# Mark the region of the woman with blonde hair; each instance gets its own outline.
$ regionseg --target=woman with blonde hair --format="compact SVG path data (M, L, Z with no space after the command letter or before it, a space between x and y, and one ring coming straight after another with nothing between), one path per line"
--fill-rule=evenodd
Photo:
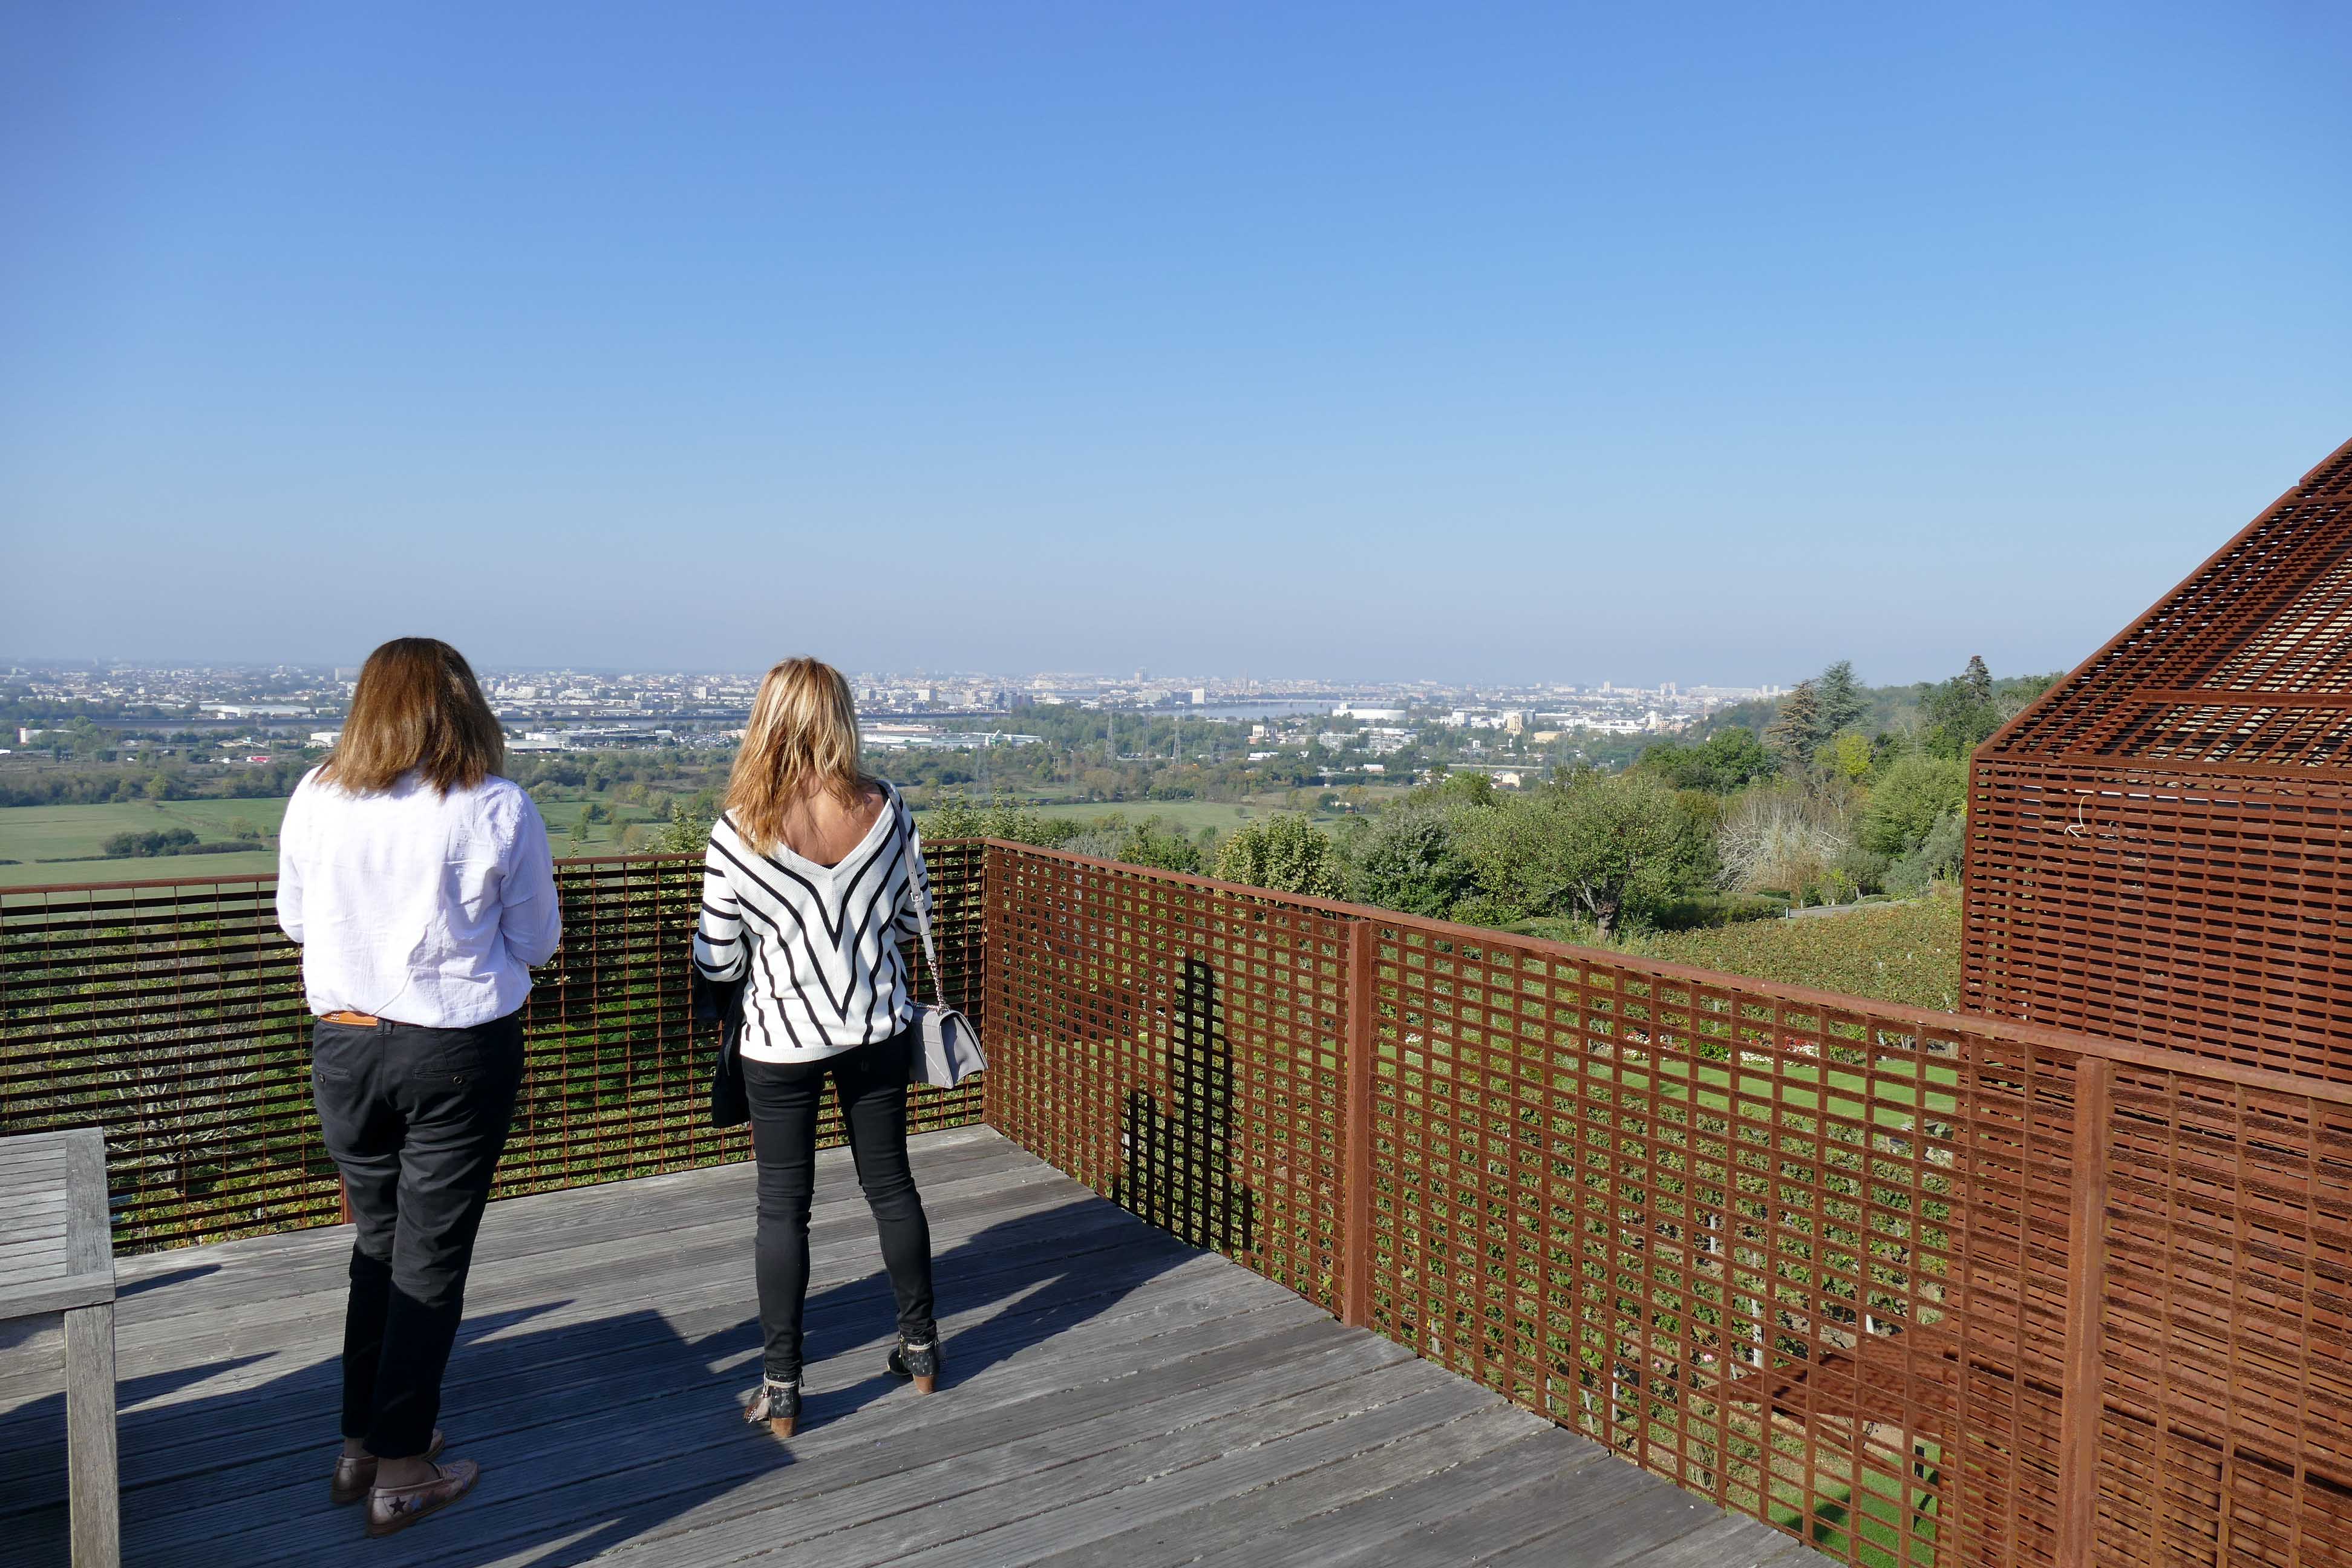
M853 695L838 670L810 658L777 663L762 680L709 844L693 962L709 981L743 983L740 1051L757 1163L756 1273L764 1349L762 1382L744 1417L790 1437L801 1408L802 1321L809 1266L808 1237L820 1093L831 1079L897 1301L898 1341L887 1369L928 1394L940 1375L927 1218L907 1160L906 1106L918 1044L914 994L900 945L929 913L929 894L916 823L896 789L863 771Z
M387 1535L459 1499L478 1476L471 1461L434 1462L442 1440L435 1426L478 1225L511 1123L524 1065L520 1011L531 986L529 970L551 958L562 931L545 826L527 794L503 776L503 736L465 658L443 641L411 637L383 644L362 666L347 721L330 760L301 780L284 814L276 910L282 929L301 946L307 1002L315 1016L312 1086L325 1144L339 1168L356 1226L342 1358L341 1450L331 1482L334 1503L365 1502L366 1533Z

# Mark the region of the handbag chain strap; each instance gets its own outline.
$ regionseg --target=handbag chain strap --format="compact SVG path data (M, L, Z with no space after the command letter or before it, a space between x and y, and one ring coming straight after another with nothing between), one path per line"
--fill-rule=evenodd
M918 895L911 877L908 885L909 898L914 901L918 915L922 950L934 991L935 1004L942 1008L948 1005L940 978L939 963L934 944L928 894L928 878L923 897Z

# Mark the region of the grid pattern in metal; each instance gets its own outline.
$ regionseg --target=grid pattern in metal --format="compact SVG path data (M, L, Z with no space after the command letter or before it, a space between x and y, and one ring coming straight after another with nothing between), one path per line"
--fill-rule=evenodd
M2107 1172L2099 1276L2098 1561L2117 1563L2285 1565L2342 1561L2352 1545L2352 1093L2324 1097L2125 1063L2115 1069L2105 1152Z
M1348 1009L1346 921L1307 902L1045 850L995 845L986 872L989 931L987 1117L990 1124L1106 1196L1196 1245L1215 1248L1325 1306L1336 1306L1340 1244L1339 1164L1345 1135L1341 1053Z
M1973 1010L2030 1023L2168 1047L2249 1065L2352 1082L2352 784L1980 758L1974 768L1965 934L1965 999Z
M136 1250L335 1221L340 1211L336 1174L319 1142L307 1069L311 1020L302 999L299 951L275 926L273 878L0 891L0 1134L95 1124L106 1130L118 1248ZM698 857L567 860L557 867L567 935L562 948L539 974L526 1016L527 1068L523 1100L499 1175L503 1196L745 1158L745 1138L707 1127L708 1078L716 1034L691 1020L688 940L701 889ZM929 847L946 987L977 1015L982 1000L981 847L950 843ZM949 1093L918 1089L909 1120L919 1130L978 1119L977 1084ZM828 1106L820 1136L838 1142L837 1114Z
M2352 737L2352 443L2347 443L2315 468L2166 597L1989 742L1986 754L2075 760L2107 757L2159 762L2181 768L2220 763L2282 769L2341 769L2352 762L2345 748Z
M1870 1568L2116 1561L2147 1478L2190 1465L2185 1419L2231 1434L2233 1492L2217 1481L2159 1521L2182 1544L2165 1562L2352 1563L2352 1536L2320 1529L2339 1516L2336 1457L2345 1453L2345 1223L2352 1190L2340 1110L2352 1092L2134 1046L1877 1004L998 844L990 868L992 1124L1169 1228L1234 1255L1535 1410L1606 1442L1626 1459ZM1188 1097L1188 964L1245 960L1257 979L1316 973L1314 1005L1261 1016L1231 1058L1232 1080L1266 1089ZM1309 1265L1234 1244L1233 1183L1304 1124L1331 1129ZM1198 1107L1207 1135L1181 1136L1182 1117L1136 1116L1139 1093L1154 1106ZM2239 1248L2189 1246L2186 1215ZM1170 1157L1154 1154L1146 1130L1179 1124ZM1312 1059L1312 1100L1302 1110L1292 1063ZM2275 1102L2272 1122L2217 1107Z
M1460 928L1401 921L1378 925L1369 1311L1374 1327L1679 1483L1858 1563L2050 1561L2063 1324L2063 1271L2049 1278L2050 1244L2063 1258L2065 1205L2035 1195L2069 1148L2068 1123L2048 1117L2053 1078L2021 1047L1985 1040L1963 1022L1650 966Z
M2352 443L2327 458L2165 599L1981 747L1974 763L1966 880L1964 1000L1976 1012L2190 1051L2243 1064L2352 1081Z

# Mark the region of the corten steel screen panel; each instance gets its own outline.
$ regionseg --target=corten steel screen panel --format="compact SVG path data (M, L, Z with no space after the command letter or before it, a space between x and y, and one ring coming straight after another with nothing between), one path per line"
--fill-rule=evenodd
M1496 933L1402 921L1376 923L1370 1321L1381 1331L1690 1489L1858 1563L2054 1561L2073 1082L2069 1066L1944 1020L1835 997L1797 1003L1732 976L1683 977Z
M2165 599L1979 748L1973 769L1967 878L1964 997L1974 1011L2111 1036L2242 1063L2352 1081L2352 443L2320 464Z
M988 865L988 1122L1105 1196L1192 1243L1223 1252L1328 1308L1338 1301L1339 1161L1345 1134L1340 1052L1347 1012L1345 920L1272 898L1055 853L995 847Z
M335 1221L340 1209L336 1174L319 1141L307 1068L311 1021L302 997L299 949L277 930L271 877L0 891L0 1135L89 1124L105 1129L118 1248L139 1250ZM515 1131L500 1165L499 1196L746 1158L747 1140L707 1126L708 1084L717 1030L691 1021L688 939L701 891L698 858L654 857L558 862L566 940L536 980L526 1015L527 1070ZM946 988L979 1012L981 965L980 847L948 844L929 847ZM981 1091L973 1084L950 1093L916 1090L909 1122L919 1130L977 1120ZM838 1142L837 1111L828 1103L821 1135Z
M2336 780L2216 775L2159 769L1981 758L1975 763L1966 919L1966 997L1972 1010L2047 1026L2109 1036L2274 1069L2352 1082L2352 787Z
M2100 1293L2099 1562L2117 1563L2284 1564L2343 1561L2352 1547L2352 1104L2124 1065L2116 1069L2105 1154L2108 1168Z

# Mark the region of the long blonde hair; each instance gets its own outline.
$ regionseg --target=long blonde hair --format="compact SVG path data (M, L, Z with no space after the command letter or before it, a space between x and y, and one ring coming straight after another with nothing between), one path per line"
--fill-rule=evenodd
M403 637L376 647L362 666L342 731L318 777L354 794L387 791L412 769L417 771L443 796L452 789L473 789L504 766L504 735L465 658L452 646L435 638Z
M838 669L805 656L781 661L768 671L755 698L745 736L731 772L725 804L737 832L763 854L783 842L782 824L788 809L816 794L827 795L853 809L874 783L861 767L857 721L850 687Z

